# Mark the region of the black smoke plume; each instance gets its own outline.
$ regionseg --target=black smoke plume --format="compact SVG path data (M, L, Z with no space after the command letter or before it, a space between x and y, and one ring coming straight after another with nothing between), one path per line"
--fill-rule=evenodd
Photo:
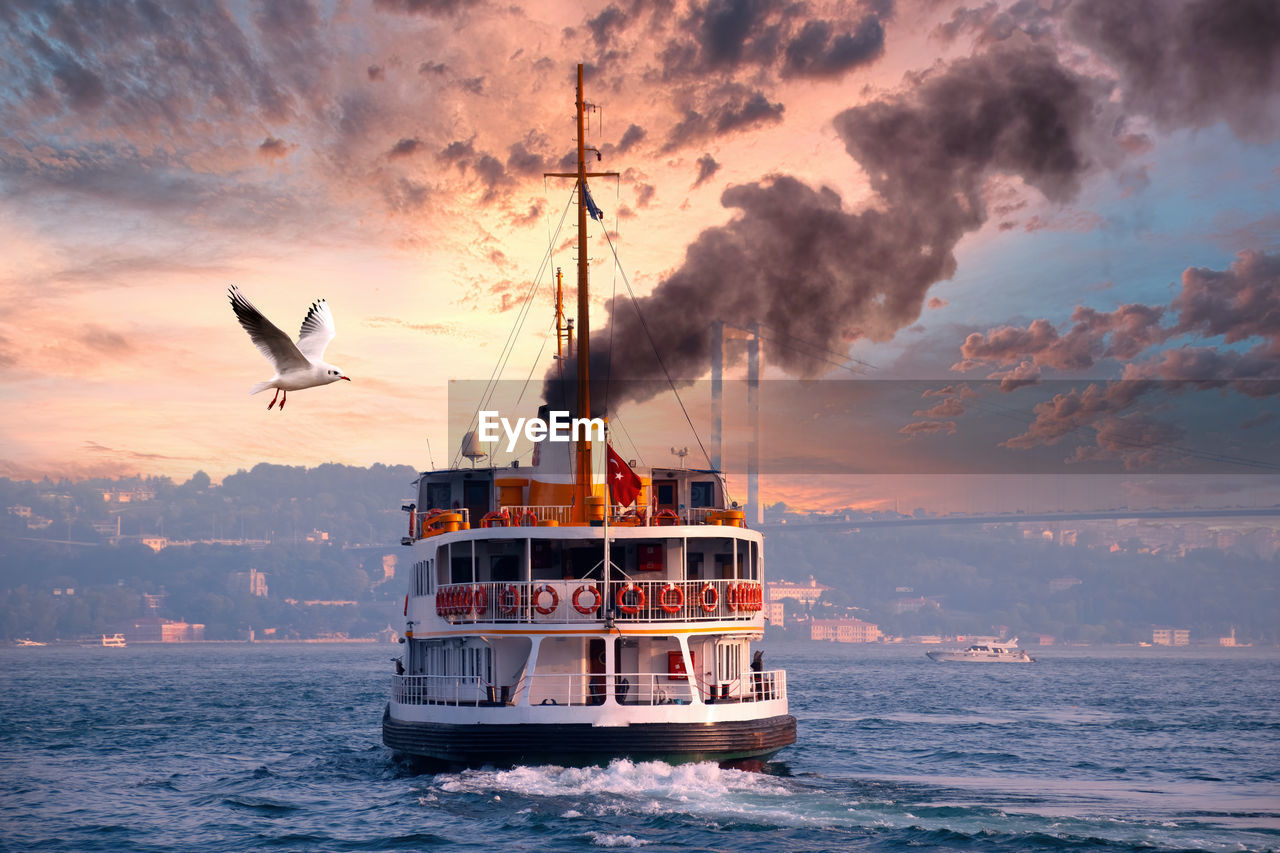
M721 203L739 213L729 224L704 230L688 248L682 266L637 304L614 304L609 325L591 336L592 413L603 412L606 379L640 380L607 390L609 405L645 399L666 388L665 376L684 383L705 374L710 364L710 322L717 320L743 327L762 322L766 358L794 375L812 376L830 365L796 340L839 351L859 336L882 342L919 317L929 286L955 272L955 243L987 219L981 188L989 173L1015 174L1056 201L1070 198L1089 163L1085 145L1093 130L1098 92L1093 82L1062 67L1051 52L1037 47L1005 47L956 64L917 85L910 94L845 111L834 119L849 152L862 163L882 200L881 207L848 214L834 190L812 188L787 175L727 189ZM547 375L546 400L571 402L573 394L558 386L560 376L571 382L577 367L571 360Z

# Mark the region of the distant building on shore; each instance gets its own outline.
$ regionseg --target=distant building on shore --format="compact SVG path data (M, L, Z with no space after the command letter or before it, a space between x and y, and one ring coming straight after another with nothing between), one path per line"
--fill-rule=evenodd
M268 597L267 575L253 567L246 572L234 572L229 576L228 587L233 594L242 594L246 593L251 596L264 598Z
M771 626L777 628L783 628L785 624L784 604L780 601L766 601L763 605L763 614L766 621Z
M1154 645L1173 646L1186 646L1190 644L1189 633L1189 629L1175 628L1155 628L1152 633L1152 642Z
M128 643L170 643L199 642L204 640L205 624L189 623L151 616L138 619L124 632Z
M831 641L845 643L866 643L878 641L882 635L878 626L861 620L848 618L838 619L812 619L810 625L811 639L817 641Z
M783 580L765 583L768 602L778 602L790 598L810 607L820 598L823 593L831 588L825 585L819 584L811 575L808 584L795 583Z

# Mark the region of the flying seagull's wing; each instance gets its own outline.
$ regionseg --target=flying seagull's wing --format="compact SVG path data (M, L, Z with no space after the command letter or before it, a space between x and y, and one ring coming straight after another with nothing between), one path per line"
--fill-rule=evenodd
M252 305L236 287L232 286L229 290L231 305L238 320L262 354L272 362L279 374L291 369L308 367L310 363L284 332L274 325Z
M320 361L327 346L337 333L331 312L325 300L321 299L312 304L301 326L296 348L308 359L313 362Z

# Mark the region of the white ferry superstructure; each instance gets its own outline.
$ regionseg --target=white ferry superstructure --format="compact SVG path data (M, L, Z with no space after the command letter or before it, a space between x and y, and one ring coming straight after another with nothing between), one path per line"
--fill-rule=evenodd
M796 740L796 719L789 714L785 672L766 669L751 645L763 638L763 536L747 527L744 513L728 500L721 472L678 468L637 469L641 489L633 505L613 503L603 483L592 481L592 442L583 439L574 446L543 444L533 466L455 468L423 472L409 507L410 587L404 603L405 645L383 719L383 742L396 753L452 764L602 763L617 758L734 762L762 761ZM589 416L589 332L585 266L579 266L577 415ZM582 69L578 66L578 188L585 187ZM579 258L585 258L586 210L579 204Z

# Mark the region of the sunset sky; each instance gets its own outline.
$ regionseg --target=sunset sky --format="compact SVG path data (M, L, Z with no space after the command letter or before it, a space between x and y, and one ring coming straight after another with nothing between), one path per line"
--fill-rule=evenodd
M259 462L429 465L450 459L447 381L489 378L532 287L535 296L501 376L537 388L550 365L551 281L558 265L573 296L571 182L542 179L572 152L574 65L584 62L596 168L621 175L591 182L622 264L596 229L591 242L596 356L643 375L655 372L650 337L678 379L706 377L711 320L763 325L768 378L927 380L937 391L854 435L886 459L926 459L953 442L982 443L1007 455L1050 452L1108 473L1165 473L1201 430L1196 411L1216 412L1214 445L1248 475L1274 470L1280 359L1280 6L1272 0L1125 0L782 2L491 3L486 0L388 0L166 3L15 0L0 6L0 477L228 474ZM293 393L283 414L247 390L272 372L234 320L225 292L232 283L291 335L314 298L327 298L339 331L325 355L354 381ZM611 327L607 302L629 284L640 297L647 332L628 300ZM1208 380L1172 395L1151 394L1147 380ZM836 489L818 502L845 506L866 496ZM642 424L641 401L621 400L615 412Z

